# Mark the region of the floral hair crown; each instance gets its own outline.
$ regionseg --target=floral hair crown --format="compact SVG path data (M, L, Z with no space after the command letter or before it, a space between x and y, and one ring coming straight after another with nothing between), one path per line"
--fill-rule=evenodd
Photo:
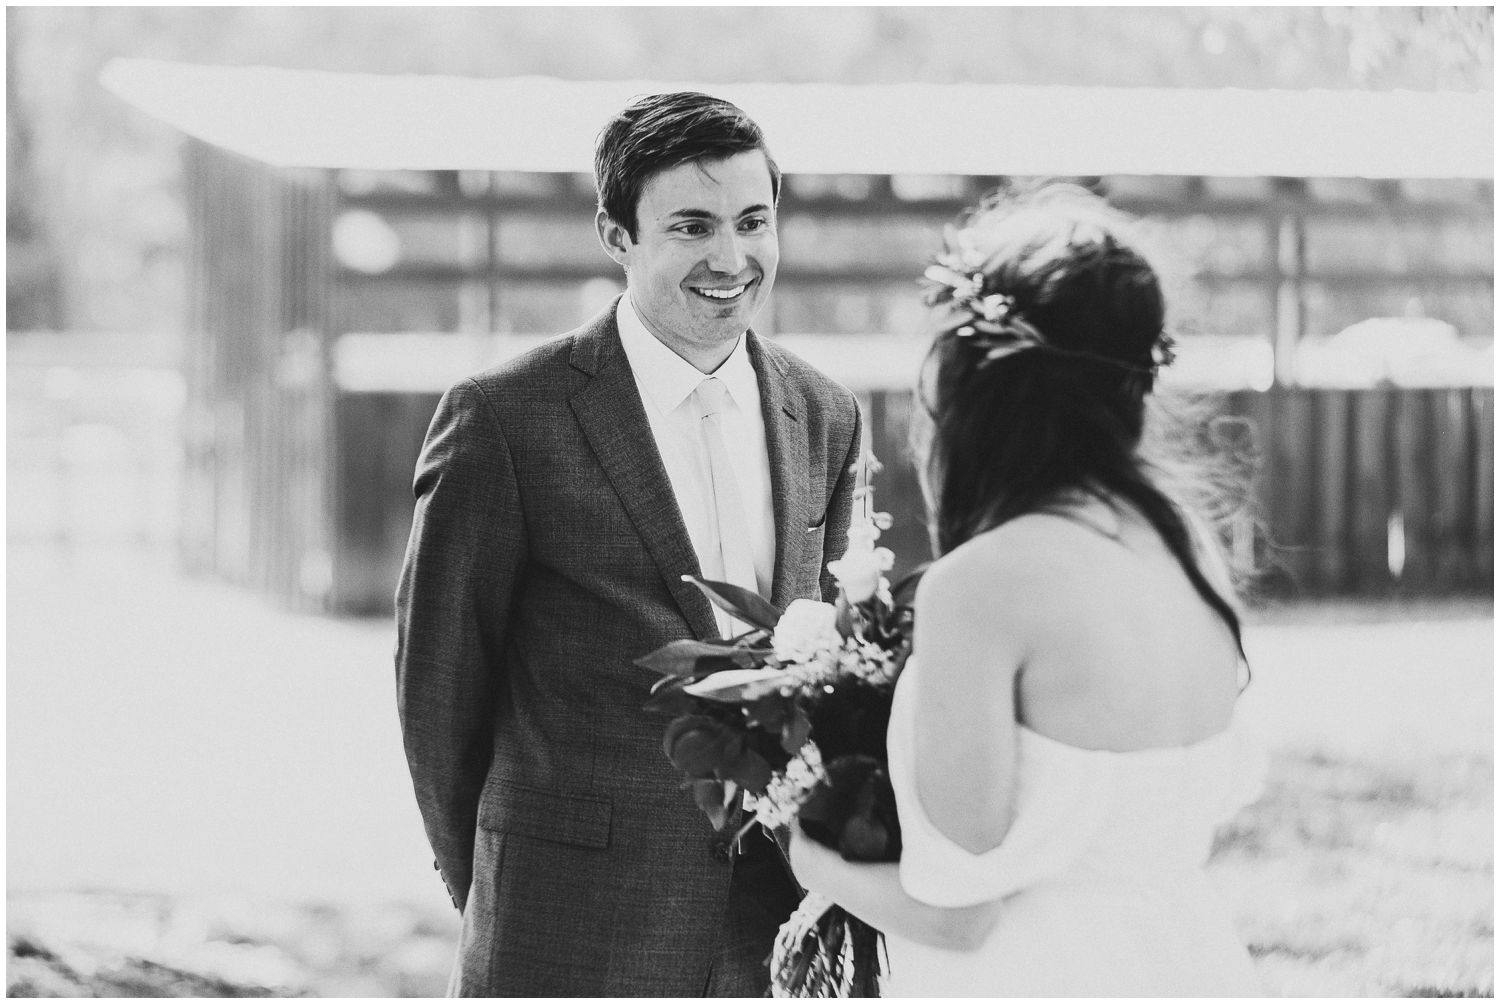
M979 365L984 366L1020 352L1035 349L1058 355L1091 359L1155 378L1161 368L1175 360L1175 340L1163 331L1152 346L1150 365L1142 365L1088 351L1066 349L1049 342L1040 331L1023 316L1013 296L998 292L985 293L986 275L984 258L967 248L938 256L923 274L928 283L923 300L930 308L946 304L950 312L940 320L938 335L950 333L984 355ZM950 232L949 246L962 245Z

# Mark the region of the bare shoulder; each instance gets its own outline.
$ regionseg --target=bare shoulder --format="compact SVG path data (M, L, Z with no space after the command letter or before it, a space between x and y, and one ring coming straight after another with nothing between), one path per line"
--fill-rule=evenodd
M1020 516L993 530L978 535L935 562L922 581L919 594L948 601L975 594L987 596L991 602L1000 599L1038 599L1038 592L1074 589L1080 577L1088 577L1102 555L1110 549L1111 542L1098 531L1067 517L1042 512Z
M1057 573L1047 560L1046 543L1018 521L979 535L935 561L919 582L915 600L918 650L925 666L935 653L943 657L933 661L934 672L948 675L956 673L1000 683L1007 672L1018 668L1034 645L1040 623L1038 597L1062 589L1061 582L1051 582Z

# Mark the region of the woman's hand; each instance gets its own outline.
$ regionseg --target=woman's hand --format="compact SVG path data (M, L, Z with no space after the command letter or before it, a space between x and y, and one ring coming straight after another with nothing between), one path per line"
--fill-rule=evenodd
M876 928L917 942L950 950L967 951L976 949L987 938L999 915L1000 901L953 908L937 907L915 900L900 887L898 865L890 862L871 863L846 861L840 854L801 832L800 823L794 820L790 828L789 860L798 883L808 890L818 892Z

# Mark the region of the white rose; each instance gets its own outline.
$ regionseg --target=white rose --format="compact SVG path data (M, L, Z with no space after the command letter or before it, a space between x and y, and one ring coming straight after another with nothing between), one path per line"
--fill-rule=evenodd
M835 577L849 602L856 604L864 602L873 597L881 586L882 574L893 566L894 560L893 552L886 548L863 548L854 546L840 559L829 563L828 568Z
M772 641L779 657L806 656L821 650L836 648L842 644L842 638L837 629L835 608L830 604L804 599L795 599L776 623Z

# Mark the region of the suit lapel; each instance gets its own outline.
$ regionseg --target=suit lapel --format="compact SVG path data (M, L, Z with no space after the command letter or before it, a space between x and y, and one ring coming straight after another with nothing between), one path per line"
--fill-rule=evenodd
M784 609L794 598L794 563L802 560L804 535L808 532L807 517L813 510L809 503L808 458L805 407L802 397L786 393L785 364L775 350L752 332L747 334L749 355L757 374L767 441L776 534L776 555L771 602L779 609Z
M642 404L636 383L620 342L613 308L575 337L571 365L593 377L569 400L576 417L615 491L672 594L695 633L701 638L717 638L718 630L711 605L695 585L682 581L682 576L702 574Z

